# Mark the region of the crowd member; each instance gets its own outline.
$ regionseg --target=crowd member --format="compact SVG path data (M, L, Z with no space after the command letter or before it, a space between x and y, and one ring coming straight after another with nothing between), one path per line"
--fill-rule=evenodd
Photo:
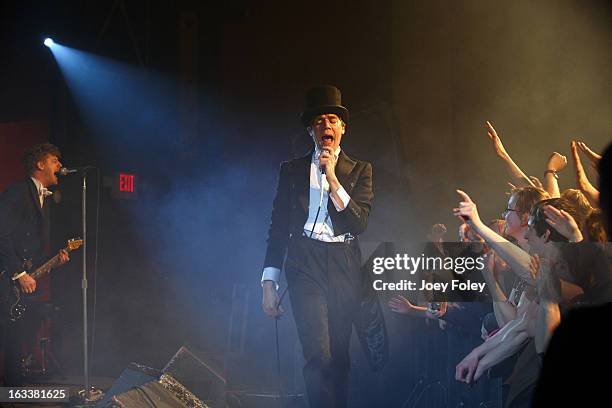
M559 197L566 199L573 210L572 214L583 234L583 236L586 235L585 222L594 209L587 198L581 190L577 189L570 189L572 188L564 190Z
M565 245L559 248L559 257L562 257L558 264L566 268L559 274L560 288L564 299L573 299L574 303L587 304L595 304L607 302L612 300L612 265L603 247L586 238L590 234L595 234L596 232L585 229L586 218L582 224L577 220L581 219L576 215L580 210L572 207L570 201L563 198L557 199L556 206L551 206L549 201L540 202L532 211L534 227L540 234L549 227L553 228L553 233L563 236L572 245Z
M485 241L508 265L515 274L533 286L534 282L530 272L530 257L528 253L528 246L525 236L529 211L534 204L549 197L545 191L529 186L514 189L510 195L507 207L503 213L506 224L506 234L510 236L516 240L516 245L494 231L481 221L475 205L466 193L460 190L456 190L464 201L460 202L460 206L452 211L457 216L466 217L469 221L471 226Z
M598 361L605 366L612 360L612 353L609 347L612 341L612 336L608 330L598 330L612 313L612 303L608 302L600 306L580 308L571 311L561 318L561 322L550 340L543 362L541 373L532 403L533 408L548 407L562 395L567 406L600 406L608 397L608 378L604 375L591 375L592 368ZM612 230L612 146L610 144L598 162L599 178L599 202L608 236ZM566 390L577 390L572 392Z
M507 406L522 406L529 402L536 382L539 364L537 353L541 344L545 345L546 340L558 322L558 299L542 302L543 289L552 286L540 284L543 279L534 272L532 263L529 264L535 286L526 289L517 306L514 319L501 323L502 328L466 356L456 367L456 380L468 383L476 381L488 370L515 354L516 362L512 374L508 380L509 386L506 399ZM537 224L532 210L528 220L529 227L524 235L530 251L541 256L541 260L547 260L555 247L554 242L567 242L567 238L557 232L547 223L538 217ZM486 232L482 225L475 205L467 195L463 193L464 202L460 203L460 210L457 214L469 217L471 223ZM534 207L559 205L569 201L564 199L550 199L538 204ZM545 322L547 330L542 330L537 322ZM528 253L519 248L523 256L529 257ZM540 211L535 213L544 218L544 212ZM545 293L546 298L552 298L551 294ZM545 231L535 228L542 227L543 222ZM489 258L489 268L492 263Z
M481 272L482 277L487 286L488 297L486 300L491 301L493 306L493 314L496 318L496 324L500 327L516 317L516 307L523 291L524 286L524 281L513 274L506 263L491 250L485 243L484 239L471 228L468 223L461 219L460 230L460 241L465 242L472 242L472 246L475 254L487 254L487 261L484 268ZM497 234L512 242L516 242L511 236L506 235L507 227L505 220L497 219L489 222L488 227ZM473 245L480 245L483 249L479 249Z
M471 384L502 362L512 372L506 382L505 407L529 407L538 376L541 361L554 331L572 308L609 301L612 297L612 269L609 256L605 252L604 244L608 236L603 226L607 220L599 209L599 191L590 184L577 152L582 152L593 165L600 164L599 177L603 173L602 158L582 142L572 142L571 146L578 184L576 189L559 190L558 174L567 164L566 157L554 151L547 161L543 187L537 178L527 176L511 158L490 121L485 126L496 153L504 162L512 177L511 191L507 207L503 214L504 230L500 230L498 221L487 225L481 221L476 205L465 192L457 190L462 199L453 214L466 220L460 227L460 241L470 241L483 246L487 261L483 274L492 297L494 312L483 319L481 329L483 343L472 350L456 367L456 380ZM419 312L427 317L428 307L414 305L406 298L398 297L388 302L391 309L399 313ZM510 288L502 279L510 273L515 276ZM444 313L451 309L447 306Z
M486 267L483 272L493 298L494 314L499 330L486 336L486 341L466 356L456 367L456 379L468 383L478 380L487 370L510 356L514 356L514 372L508 381L512 384L506 397L506 406L529 406L539 366L538 356L543 354L553 332L562 319L562 313L578 305L604 302L612 299L612 268L600 245L608 238L602 227L602 215L597 210L599 192L590 184L579 157L578 149L595 165L602 159L583 142L572 142L571 146L579 189L559 190L557 173L567 165L567 158L554 151L549 158L544 176L544 191L538 188L538 181L526 175L508 154L491 123L486 121L485 126L496 153L504 162L518 188L511 184L513 190L504 216L507 236L514 238L513 242L481 221L476 206L467 194L458 190L462 200L453 213L469 221L463 228L482 238L492 250L488 252ZM516 305L509 300L514 296L504 291L500 284L499 270L502 266L515 274L524 289Z
M561 307L578 303L577 298L592 304L612 300L612 269L600 247L589 243L584 238L594 232L597 237L596 241L601 241L601 236L592 230L588 221L594 211L582 192L575 190L567 190L557 199L546 199L534 205L530 212L525 238L528 244L525 249L536 256L530 257L531 283L536 284L525 310L520 310L516 319L506 323L500 330L471 352L456 368L456 378L460 381L470 382L478 379L484 371L520 350L511 381L516 382L515 374L530 377L532 381L521 380L521 389L510 390L505 406L528 406L535 382L537 370L537 353L542 354L552 333L561 320ZM510 246L480 221L476 207L467 194L458 191L463 200L453 213L468 218L474 227L495 250L490 256L501 256L510 264L522 266L529 255L525 250ZM561 242L572 242L577 244L562 246ZM490 286L496 281L489 279ZM490 260L487 265L493 265Z
M606 232L604 224L604 220L602 212L598 209L594 209L589 215L585 221L585 225L584 227L586 234L583 238L593 242L604 243L610 240Z

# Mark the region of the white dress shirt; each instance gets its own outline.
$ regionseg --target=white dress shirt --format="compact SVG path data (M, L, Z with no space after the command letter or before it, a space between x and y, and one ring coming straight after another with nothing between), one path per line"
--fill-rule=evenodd
M346 236L342 235L334 236L333 225L327 209L327 205L330 198L329 191L329 184L324 173L322 173L319 161L321 150L316 146L311 159L310 172L310 178L309 201L308 218L304 226L304 235L320 241L329 242L344 242ZM337 211L342 211L349 205L350 197L342 185L337 192L341 200L343 205L339 205L336 201L332 195L331 200ZM263 271L261 281L270 280L275 281L277 288L281 272L279 268L273 267L265 267ZM336 160L337 160L341 150L339 146L334 153Z
M37 190L37 195L39 199L41 209L43 207L44 203L44 198L45 198L53 194L52 192L45 187L43 187L41 182L37 179L33 177L31 177L31 179L35 185Z

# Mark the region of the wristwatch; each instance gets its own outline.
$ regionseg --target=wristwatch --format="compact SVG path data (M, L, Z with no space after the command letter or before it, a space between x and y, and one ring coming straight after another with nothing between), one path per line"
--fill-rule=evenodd
M558 179L559 179L558 175L556 170L550 169L549 169L544 172L544 176L545 178L548 173L552 173L555 178Z

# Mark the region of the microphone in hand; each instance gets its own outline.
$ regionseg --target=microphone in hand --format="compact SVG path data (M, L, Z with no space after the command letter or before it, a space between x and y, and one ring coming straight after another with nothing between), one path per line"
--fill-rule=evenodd
M331 157L331 152L330 150L325 148L321 148L321 152L319 158L319 162L321 158L321 157L324 153L328 153ZM320 164L320 170L322 174L326 174L326 165L324 164Z

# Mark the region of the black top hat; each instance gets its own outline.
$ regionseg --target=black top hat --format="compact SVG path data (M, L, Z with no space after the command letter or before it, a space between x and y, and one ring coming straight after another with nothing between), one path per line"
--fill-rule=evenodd
M322 85L310 88L306 95L306 108L301 114L300 119L304 126L310 126L313 118L322 114L335 114L339 116L343 122L348 123L349 115L348 109L341 105L341 93L339 89L331 85Z

